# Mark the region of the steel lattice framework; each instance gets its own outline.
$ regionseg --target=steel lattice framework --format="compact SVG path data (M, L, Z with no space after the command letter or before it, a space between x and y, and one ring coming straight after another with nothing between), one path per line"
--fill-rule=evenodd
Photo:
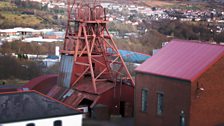
M91 77L91 82L95 93L97 93L97 83L100 82L109 80L113 82L117 82L119 78L125 81L129 83L127 84L134 86L134 81L131 76L123 60L113 39L108 30L107 24L108 22L105 9L99 4L95 1L88 2L84 1L81 1L77 4L75 0L68 0L68 10L67 8L68 14L68 19L66 32L63 50L59 51L64 55L70 55L74 56L74 68L73 72L76 73L73 77L73 81L71 82L70 87L75 86L81 79L85 79L85 76L88 75ZM81 72L80 72L79 68L83 68ZM94 67L98 65L100 67Z

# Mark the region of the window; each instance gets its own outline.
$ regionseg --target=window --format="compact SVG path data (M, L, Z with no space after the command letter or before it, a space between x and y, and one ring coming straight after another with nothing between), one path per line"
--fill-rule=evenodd
M142 93L141 91L142 95L141 108L142 113L143 112L147 112L147 102L148 94L148 90L146 89L142 89Z
M162 115L164 107L164 94L162 93L158 93L157 96L157 115Z
M62 126L62 121L61 120L58 120L54 121L54 126Z
M30 123L25 126L35 126L35 124L34 123Z

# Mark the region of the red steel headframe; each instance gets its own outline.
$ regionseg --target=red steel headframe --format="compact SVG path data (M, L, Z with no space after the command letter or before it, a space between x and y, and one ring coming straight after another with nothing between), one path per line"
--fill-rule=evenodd
M74 78L70 85L72 87L76 85L81 79L85 78L86 73L87 74L91 75L91 80L95 93L97 92L97 82L107 81L109 80L115 82L119 79L128 80L130 85L134 86L134 81L125 64L123 59L120 54L117 47L108 30L107 25L108 19L107 21L106 13L105 9L100 5L96 5L96 0L92 3L86 3L86 4L81 1L77 4L75 0L68 0L68 10L67 8L68 16L68 21L65 38L63 50L60 52L65 55L74 55L74 67L73 73L78 73L77 68L82 67L85 69L76 76L71 77ZM93 67L96 62L102 69ZM79 60L82 58L86 58L86 60ZM96 72L96 69L100 70L100 72Z

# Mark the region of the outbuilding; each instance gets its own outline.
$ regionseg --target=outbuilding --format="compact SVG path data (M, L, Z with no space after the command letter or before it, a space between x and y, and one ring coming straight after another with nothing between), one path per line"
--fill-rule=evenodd
M205 43L206 42L201 42L182 40L172 40L156 54L146 61L136 69L135 101L135 125L138 126L219 126L224 125L224 53L224 46Z
M0 96L0 126L82 126L82 114L80 111L73 109L73 108L45 95L36 91L17 91L13 92L9 92L1 93Z

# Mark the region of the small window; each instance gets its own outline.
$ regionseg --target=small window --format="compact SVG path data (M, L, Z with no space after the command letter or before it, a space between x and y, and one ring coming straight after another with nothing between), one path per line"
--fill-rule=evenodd
M141 108L142 113L143 112L147 112L147 102L148 94L148 90L146 89L142 89L142 93L141 91L142 95Z
M164 94L162 93L158 93L157 96L157 115L162 115L164 110L163 111L164 107Z
M30 123L25 126L35 126L35 124L34 123Z
M54 121L54 126L62 126L62 121L61 120L58 120Z

